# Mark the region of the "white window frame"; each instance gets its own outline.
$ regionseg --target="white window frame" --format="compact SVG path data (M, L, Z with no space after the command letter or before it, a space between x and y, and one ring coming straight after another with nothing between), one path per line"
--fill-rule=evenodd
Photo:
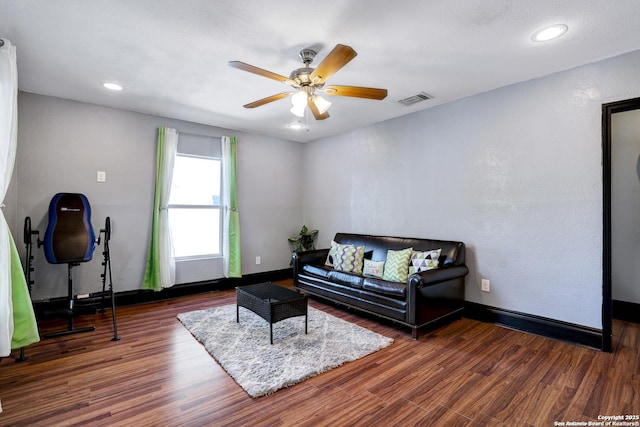
M167 207L168 210L175 209L213 209L219 211L219 239L218 252L216 253L174 257L177 262L204 259L209 259L222 258L223 236L223 217L222 204L223 196L222 192L224 187L222 181L222 161L221 157L198 155L178 152L175 157L182 157L197 158L218 161L220 164L220 204L216 205L177 204L169 204Z

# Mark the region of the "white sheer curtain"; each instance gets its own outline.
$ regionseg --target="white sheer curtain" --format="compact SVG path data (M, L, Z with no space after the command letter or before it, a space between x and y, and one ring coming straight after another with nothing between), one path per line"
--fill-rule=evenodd
M143 284L143 288L159 291L163 288L172 287L175 283L175 259L168 214L168 207L171 189L174 164L178 142L178 133L176 129L161 127L158 132L158 140L156 166L156 176L153 217L151 234L148 252L147 263Z
M8 356L11 352L11 344L14 333L14 299L20 296L22 307L25 302L30 310L31 304L24 280L21 282L25 289L15 288L19 291L14 295L12 288L14 284L12 278L12 254L15 259L15 248L7 222L2 211L4 199L11 179L16 152L18 125L18 71L16 63L16 48L7 40L0 39L0 103L0 357ZM16 273L22 274L22 270Z
M170 287L175 284L175 258L170 225L168 215L168 208L171 190L174 165L178 142L178 133L176 129L168 128L164 128L165 133L164 156L164 163L162 166L162 178L159 208L160 248L160 258L161 282L163 288Z
M17 80L16 51L9 41L0 39L3 45L0 49L0 207L4 207L3 203L10 181L13 170L17 141ZM0 356L5 357L11 353L11 342L14 330L12 294L11 263L11 238L9 228L1 208L0 211Z

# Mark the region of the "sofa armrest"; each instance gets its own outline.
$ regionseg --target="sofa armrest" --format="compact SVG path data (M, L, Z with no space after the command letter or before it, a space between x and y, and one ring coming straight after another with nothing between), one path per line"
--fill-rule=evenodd
M459 292L465 293L459 284L453 283L449 286L445 282L456 280L463 280L469 271L467 266L463 264L450 264L445 266L411 275L407 283L407 301L408 305L407 314L407 322L414 325L419 319L418 307L420 304L419 298L421 293L420 289L428 288L428 293L436 295L441 299L444 294L446 299L463 299L464 295L458 295ZM441 284L443 286L435 286Z
M304 264L313 264L320 265L324 264L329 252L329 249L315 249L317 250L301 251L292 253L293 274L294 280L294 285L297 286L298 275L301 271Z
M408 283L410 287L419 288L436 285L437 284L451 280L463 277L467 275L469 271L467 265L451 265L440 268L425 271L411 275Z

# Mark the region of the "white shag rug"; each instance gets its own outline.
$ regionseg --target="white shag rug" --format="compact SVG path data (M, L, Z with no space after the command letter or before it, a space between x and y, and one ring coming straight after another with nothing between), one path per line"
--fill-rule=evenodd
M236 304L178 314L178 318L197 340L202 343L207 351L248 394L254 398L269 394L351 361L356 360L392 344L394 340L313 308L309 306L308 334L304 334L304 316L286 319L273 325L273 346L269 340L269 323L244 307L240 307L240 323L236 323Z

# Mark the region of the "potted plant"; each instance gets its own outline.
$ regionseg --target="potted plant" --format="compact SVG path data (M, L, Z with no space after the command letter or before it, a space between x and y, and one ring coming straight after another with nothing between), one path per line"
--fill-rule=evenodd
M318 234L318 230L310 230L304 225L303 225L297 237L289 237L288 241L294 252L299 252L304 251L311 250L315 249L315 242Z

